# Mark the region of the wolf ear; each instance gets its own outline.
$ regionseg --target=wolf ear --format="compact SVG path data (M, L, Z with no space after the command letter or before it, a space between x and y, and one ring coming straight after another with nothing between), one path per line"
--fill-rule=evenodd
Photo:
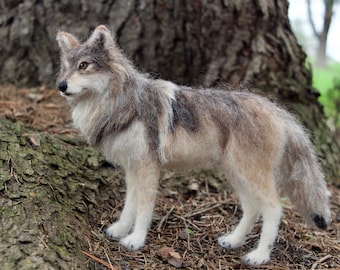
M107 49L110 47L115 44L112 36L111 33L107 27L103 25L101 25L97 27L96 28L86 43L88 43L94 46L98 47L102 49Z
M66 32L63 32L59 31L57 35L56 39L60 48L62 52L66 52L70 50L79 45L79 41L72 35Z

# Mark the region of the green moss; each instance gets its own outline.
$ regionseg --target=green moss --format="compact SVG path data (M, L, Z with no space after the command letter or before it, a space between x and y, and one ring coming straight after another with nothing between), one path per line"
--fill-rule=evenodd
M104 160L96 151L81 144L71 143L58 137L45 135L28 129L18 123L0 119L0 218L1 234L0 251L0 265L5 266L9 269L71 269L71 259L75 257L82 266L86 259L79 251L88 245L84 236L89 228L90 220L100 220L100 211L92 211L92 217L84 208L84 204L96 204L102 200L111 196L109 180L104 179L109 175L115 177L118 173L107 167L101 168ZM45 245L42 244L41 239L45 239ZM110 192L103 197L105 191Z

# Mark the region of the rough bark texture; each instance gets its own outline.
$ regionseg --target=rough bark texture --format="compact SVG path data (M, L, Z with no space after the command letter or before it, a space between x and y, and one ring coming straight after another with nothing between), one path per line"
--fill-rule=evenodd
M116 181L123 186L122 178L117 171L105 166L105 162L97 152L78 143L27 129L18 123L0 119L0 227L0 261L1 269L85 269L86 256L81 254L81 250L87 250L86 243L92 228L96 228L101 217L104 202L112 201L116 196L111 187Z
M277 81L281 76L288 80L298 80L305 85L310 84L310 72L302 65L305 56L292 33L287 17L287 1L252 1L248 0L222 1L185 1L121 0L100 2L94 1L64 1L57 3L36 0L18 1L1 1L0 35L1 61L1 81L22 84L44 84L53 85L58 67L58 53L55 38L57 30L69 31L85 39L93 28L101 23L108 24L117 35L118 40L122 47L138 66L146 71L180 83L195 83L210 86L220 82L237 83L241 81L250 81L256 84L260 81ZM270 74L276 74L273 79ZM273 90L267 87L263 90Z

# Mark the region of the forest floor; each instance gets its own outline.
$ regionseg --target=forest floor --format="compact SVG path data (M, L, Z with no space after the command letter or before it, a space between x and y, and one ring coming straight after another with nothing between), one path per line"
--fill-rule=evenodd
M84 248L83 252L88 258L87 265L83 268L100 269L260 269L340 269L340 188L329 184L329 188L332 193L331 204L333 221L326 232L312 229L308 227L287 199L283 198L284 213L277 240L273 250L270 263L260 267L251 268L241 263L240 258L255 246L259 236L260 224L257 224L243 247L233 251L224 249L218 246L217 237L226 232L230 231L237 223L242 213L238 205L235 195L227 188L222 189L222 176L217 173L187 174L175 174L171 172L165 172L162 177L151 230L148 235L146 246L141 251L129 252L119 245L116 241L108 240L102 234L103 229L119 216L119 212L123 206L124 188L117 191L117 201L113 204L108 202L102 209L103 214L100 221L94 221L98 226L92 228L84 238ZM54 89L38 88L28 89L8 86L1 86L0 99L0 116L20 121L29 126L49 134L57 134L71 137L80 136L72 126L69 109L65 100ZM182 178L188 181L177 181Z

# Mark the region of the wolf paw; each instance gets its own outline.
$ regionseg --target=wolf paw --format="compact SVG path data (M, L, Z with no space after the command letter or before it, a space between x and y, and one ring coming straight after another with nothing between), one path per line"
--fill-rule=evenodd
M232 234L227 234L229 235L224 235L219 237L218 240L219 245L225 248L230 249L235 249L239 247L244 243L244 239L236 235Z
M254 266L264 264L270 260L270 254L266 252L264 252L260 250L255 250L245 255L242 259L243 263Z
M115 239L120 239L124 237L128 234L130 229L128 225L127 227L126 224L122 224L121 222L116 222L112 224L105 230L105 233L108 238Z
M144 246L145 241L145 237L146 236L135 233L133 233L125 237L120 240L120 244L122 245L129 250L132 251L139 249Z

